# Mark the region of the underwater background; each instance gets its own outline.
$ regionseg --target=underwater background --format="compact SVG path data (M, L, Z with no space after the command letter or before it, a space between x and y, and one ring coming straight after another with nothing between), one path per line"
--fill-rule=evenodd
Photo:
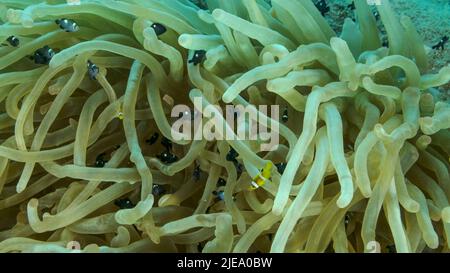
M0 0L0 129L0 252L191 252L213 253L400 252L450 252L450 53L450 2L440 0L39 0ZM261 147L268 144L263 131L252 132L254 121L275 133L276 144L269 152ZM201 140L191 138L192 120L204 120ZM174 124L183 120L188 122L186 135ZM283 110L282 114L266 114L267 106ZM241 107L224 114L217 109L229 106ZM233 119L232 126L225 123L229 112ZM371 2L383 2L377 9ZM227 139L222 138L225 126Z
M426 46L428 46L428 54L430 66L430 72L434 73L450 63L450 46L448 45L442 50L432 50L431 47L439 42L442 37L446 36L450 36L450 0L394 0L390 1L393 8L399 16L404 15L410 17L422 38ZM352 0L327 0L330 6L330 11L325 16L330 24L337 33L341 32L344 19L348 17L354 17L352 9L347 8ZM441 87L442 98L446 100L450 98L449 84ZM379 28L383 29L382 25L379 20Z

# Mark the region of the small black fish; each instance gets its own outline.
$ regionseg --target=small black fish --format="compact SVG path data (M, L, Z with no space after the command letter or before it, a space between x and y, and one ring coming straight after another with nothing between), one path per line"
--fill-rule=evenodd
M160 185L154 184L156 185L153 185L152 191L153 195L159 196L164 194L166 193L166 189L161 185Z
M228 152L226 156L226 160L229 161L234 162L239 155L234 149L235 148L231 148L229 152Z
M219 178L217 182L217 187L222 187L226 185L226 180L222 179L224 178Z
M161 141L161 145L162 145L169 151L171 150L173 146L172 141L165 137L163 137L163 139Z
M37 64L48 64L55 54L55 53L52 48L51 48L47 45L35 51L33 56L30 58Z
M159 23L155 23L150 26L154 29L154 30L157 36L164 34L167 30L165 26Z
M67 32L77 32L79 29L79 27L76 22L70 19L64 18L60 19L55 20L55 23L62 29Z
M353 2L346 7L351 10L355 10L356 8L354 2Z
M346 226L350 223L351 219L350 213L348 213L345 215L344 222L345 226L348 227Z
M194 53L193 58L187 62L190 63L194 63L192 64L197 65L203 62L206 58L206 51L204 50L196 50Z
M238 178L242 173L243 171L243 165L241 164L236 160L232 163L234 163L237 173Z
M16 47L20 44L20 40L15 36L11 36L9 37L8 37L6 41L11 45L11 46Z
M432 47L432 49L437 49L435 50L441 49L439 50L444 50L444 47L447 42L448 42L449 38L448 36L444 36L437 44Z
M279 163L275 164L276 167L278 172L281 174L283 174L286 166L286 163Z
M162 162L166 164L170 164L175 162L179 159L178 158L176 155L169 153L171 152L166 151L157 156L157 158L162 161Z
M155 132L150 138L146 140L146 143L150 145L153 145L155 142L156 144L156 142L159 137L159 133Z
M324 0L320 0L315 3L316 8L321 12L322 16L323 16L330 11L330 9L326 1Z
M395 245L390 245L386 246L386 247L389 253L395 253L396 252L396 248Z
M134 205L133 204L129 198L126 198L122 199L118 199L113 203L121 209L130 209L134 207Z
M376 20L378 21L380 19L380 15L378 11L374 11L374 13L373 13Z
M288 109L286 108L283 113L282 118L282 120L285 124L288 120Z
M201 9L204 10L208 10L208 6L205 0L197 0L193 2Z
M92 80L96 80L96 76L97 76L99 72L99 68L93 63L89 60L88 61L88 66L87 64L89 78Z
M99 168L103 168L107 162L104 158L104 156L107 154L103 153L99 155L98 155L95 162L95 167Z
M200 166L198 165L194 168L193 175L193 176L196 181L200 180L201 174Z

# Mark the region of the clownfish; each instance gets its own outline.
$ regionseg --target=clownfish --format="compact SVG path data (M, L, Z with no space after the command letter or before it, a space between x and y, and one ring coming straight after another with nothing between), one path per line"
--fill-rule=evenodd
M63 30L67 32L77 32L79 29L79 27L76 22L70 19L64 18L60 19L55 20L55 23Z
M249 188L249 190L255 190L262 186L268 181L270 181L272 168L273 168L273 164L272 162L268 162L264 167L259 174L254 177Z

